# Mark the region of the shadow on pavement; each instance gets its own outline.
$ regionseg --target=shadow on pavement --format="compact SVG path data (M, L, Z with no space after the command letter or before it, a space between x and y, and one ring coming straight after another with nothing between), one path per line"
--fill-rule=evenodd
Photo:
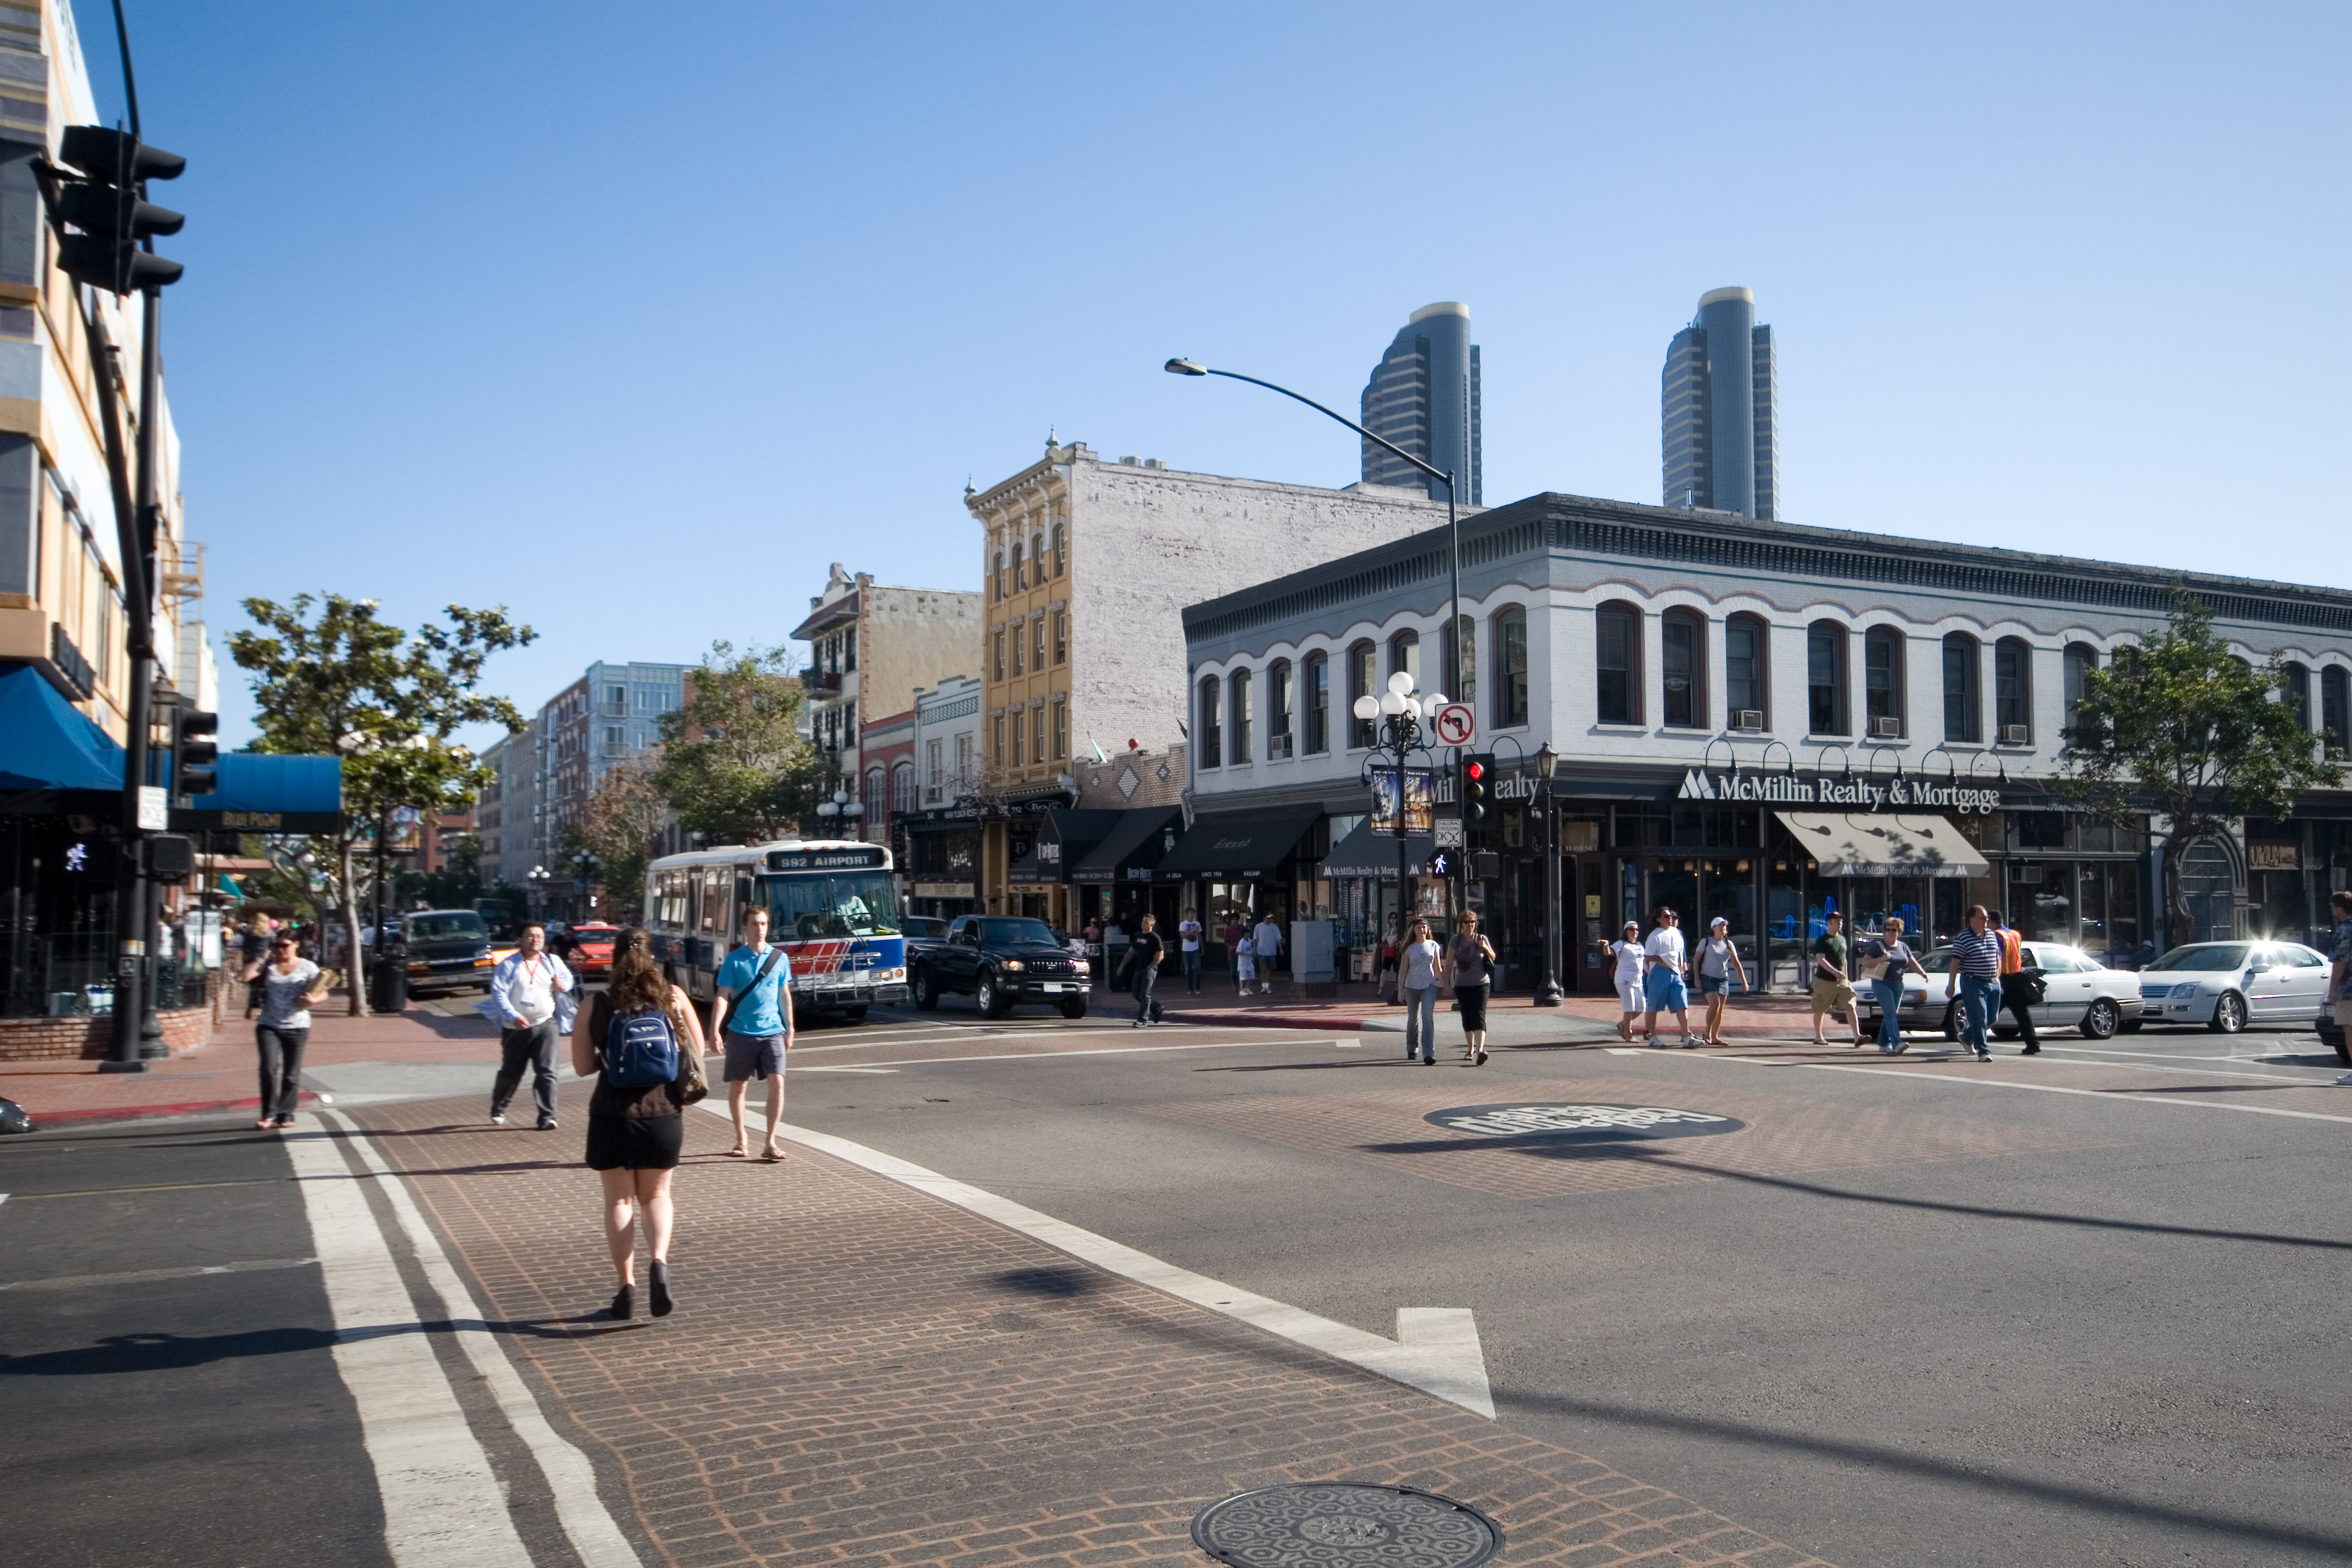
M2080 1511L2322 1553L2336 1558L2352 1557L2352 1535L2301 1529L2178 1507L2107 1491L2041 1479L2026 1473L2000 1473L1895 1451L1878 1443L1850 1442L1744 1422L1678 1415L1607 1402L1520 1391L1498 1384L1493 1390L1496 1405L1507 1416L1515 1410L1536 1410L1565 1419L1601 1420L1817 1457L1864 1470L1897 1471L1924 1479L2029 1498Z

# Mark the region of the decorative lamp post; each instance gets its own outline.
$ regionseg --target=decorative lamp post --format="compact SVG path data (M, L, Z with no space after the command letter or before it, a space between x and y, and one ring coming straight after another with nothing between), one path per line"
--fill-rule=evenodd
M1552 787L1559 757L1547 740L1535 757L1536 773L1542 788L1545 812L1547 898L1544 925L1545 974L1535 998L1535 1006L1559 1006L1564 1003L1564 991L1560 978L1564 958L1562 931L1560 847L1558 831L1556 798Z
M1376 698L1369 694L1357 699L1351 710L1357 720L1379 724L1374 753L1392 760L1396 791L1394 821L1399 868L1399 940L1402 946L1413 887L1409 865L1408 761L1412 751L1423 750L1421 721L1424 713L1443 705L1442 696L1416 694L1412 676L1400 670L1390 677L1386 689ZM1365 783L1375 787L1373 775L1381 771L1369 757L1365 764Z
M821 802L815 808L816 815L830 825L845 819L854 824L864 816L864 805L851 799L846 789L836 788L830 799Z
M574 855L576 888L583 897L585 911L593 914L595 900L593 891L595 872L598 865L597 857L591 851L583 849Z
M535 865L525 877L530 891L532 914L535 919L545 920L546 889L552 877L543 865Z
M1470 649L1463 648L1460 588L1460 557L1456 512L1457 498L1455 475L1442 470L1319 403L1280 385L1245 374L1211 368L1191 360L1171 357L1162 367L1168 374L1193 377L1218 376L1248 383L1286 396L1323 414L1402 459L1428 478L1443 481L1447 490L1450 579L1450 608L1445 637L1439 647L1454 647L1456 674L1469 667ZM1462 802L1459 747L1454 749L1457 804ZM1424 699L1425 709L1432 711L1444 704L1443 697ZM1463 903L1466 904L1466 873Z

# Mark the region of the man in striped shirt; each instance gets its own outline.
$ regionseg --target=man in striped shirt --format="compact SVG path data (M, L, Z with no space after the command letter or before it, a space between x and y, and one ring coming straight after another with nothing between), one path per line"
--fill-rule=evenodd
M1999 1011L2001 943L1990 929L1990 918L1984 906L1972 906L1968 913L1968 931L1954 938L1948 983L1948 1000L1957 993L1961 995L1963 1013L1961 1041L1974 1050L1979 1060L1990 1060L1990 1026Z

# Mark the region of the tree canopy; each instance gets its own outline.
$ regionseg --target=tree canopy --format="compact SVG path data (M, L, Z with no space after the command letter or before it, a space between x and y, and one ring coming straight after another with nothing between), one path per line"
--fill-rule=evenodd
M2189 916L2177 877L2181 852L2194 840L2221 834L2246 816L2288 817L2303 791L2342 784L2345 754L2309 731L2297 707L2277 700L2286 679L2283 655L2257 667L2235 654L2214 627L2210 607L2183 593L2167 626L2150 629L2137 645L2121 649L2107 667L2088 670L2068 729L2060 792L2113 821L2152 807L2165 817L2165 896L2177 942Z
M787 836L833 784L833 767L822 751L798 733L806 693L792 674L788 650L782 647L738 649L719 640L688 679L688 697L682 707L660 717L664 746L651 780L683 827L716 843L751 843Z

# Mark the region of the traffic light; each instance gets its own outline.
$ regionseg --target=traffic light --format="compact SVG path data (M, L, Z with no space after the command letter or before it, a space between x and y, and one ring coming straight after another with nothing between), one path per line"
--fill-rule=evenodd
M1453 858L1449 852L1441 850L1431 855L1425 864L1424 871L1427 876L1442 879L1450 875L1453 868Z
M212 738L217 731L217 714L184 706L173 708L172 746L172 789L176 795L186 796L213 793L216 787L217 744Z
M79 232L61 236L58 258L59 268L78 281L121 295L166 286L180 279L184 266L141 249L138 242L150 236L177 234L184 221L184 215L141 199L145 181L176 179L185 168L185 158L142 143L136 137L118 130L86 125L66 127L58 158L72 168L59 171L56 217Z
M1484 818L1486 810L1483 803L1487 794L1486 780L1486 767L1483 761L1470 760L1463 765L1463 814L1466 821L1475 822Z

